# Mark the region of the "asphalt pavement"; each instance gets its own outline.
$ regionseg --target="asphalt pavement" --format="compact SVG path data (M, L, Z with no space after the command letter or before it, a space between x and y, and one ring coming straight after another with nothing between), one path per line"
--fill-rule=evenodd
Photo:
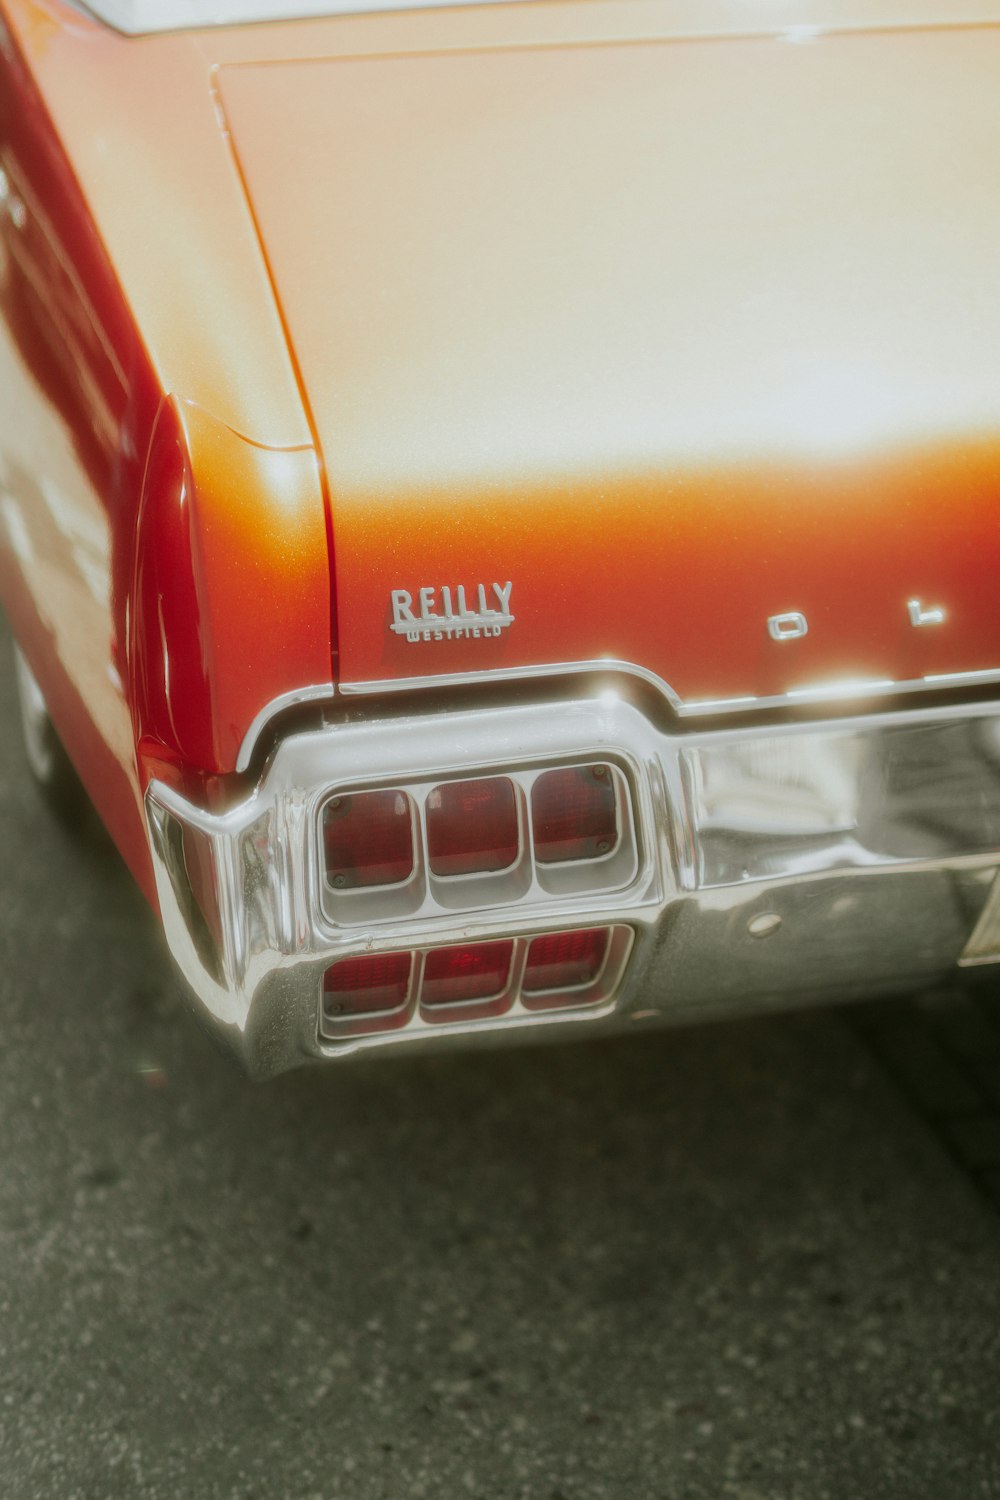
M1000 1497L1000 1002L934 994L918 1001L723 1023L608 1042L481 1055L389 1059L249 1084L192 1020L152 917L113 852L63 833L33 794L18 743L5 628L0 659L0 1496L5 1500L223 1500L721 1500L923 1500Z

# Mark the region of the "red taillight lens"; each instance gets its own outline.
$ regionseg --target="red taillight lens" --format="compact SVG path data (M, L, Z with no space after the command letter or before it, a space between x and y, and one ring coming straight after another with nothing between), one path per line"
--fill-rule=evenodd
M513 784L506 778L489 778L443 784L433 789L427 800L427 831L430 868L439 877L505 870L517 860L519 849L517 809Z
M597 858L610 852L618 842L618 822L614 781L610 767L601 764L555 770L544 773L535 781L531 795L532 824L535 853L539 862L550 863Z
M412 967L412 954L404 953L367 955L341 960L327 969L324 982L324 1005L328 1016L341 1019L397 1010L406 1003Z
M423 978L422 1003L428 1006L449 1005L492 998L502 993L507 986L513 953L513 941L506 940L432 950L426 955Z
M398 883L408 878L414 867L413 833L410 800L404 793L394 790L381 790L334 797L326 804L323 814L323 830L328 882L338 890Z
M577 989L596 980L604 964L611 930L603 928L551 934L533 939L528 949L523 985L524 993L529 994L545 991Z

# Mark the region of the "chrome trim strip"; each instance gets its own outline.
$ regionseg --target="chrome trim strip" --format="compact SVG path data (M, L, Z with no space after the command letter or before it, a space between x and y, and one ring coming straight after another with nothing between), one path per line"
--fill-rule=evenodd
M682 712L682 701L666 681L648 669L619 659L609 658L522 666L482 672L450 673L370 681L340 682L337 689L341 695L369 695L380 693L493 684L498 682L519 681L610 671L638 677L666 697L675 711Z
M976 681L987 683L1000 680L1000 672L996 669L987 669L973 672L929 674L921 680L930 687Z
M655 688L681 718L789 707L805 702L830 703L895 694L927 692L949 687L1000 684L1000 667L964 672L932 674L909 680L875 679L850 680L788 690L785 694L765 696L746 695L729 698L685 701L664 679L649 669L614 657L516 667L483 672L453 673L369 681L343 681L337 686L341 696L365 695L512 682L560 676L612 672L636 677Z
M999 16L995 0L927 0L913 0L899 8L889 0L860 7L866 14L830 17L831 6L814 0L798 0L793 17L784 3L762 8L776 12L751 20L746 13L748 7L729 0L675 0L662 6L663 16L648 34L655 39L704 40L770 37L797 44L827 35L920 27L934 30L993 23ZM468 4L470 0L72 0L77 5L128 36L142 36L155 32L268 22L279 23L336 16L421 11ZM506 5L518 0L499 0Z
M866 699L897 693L916 693L963 686L1000 684L1000 668L958 673L930 674L918 679L895 681L888 679L855 680L790 690L784 694L769 696L747 695L723 699L684 701L667 682L651 670L623 660L609 657L582 661L523 666L484 672L441 674L382 680L317 684L296 689L275 698L254 717L241 742L235 768L238 774L248 769L259 740L269 721L287 709L309 703L332 702L336 696L358 696L536 680L561 676L612 672L637 678L656 690L680 718L786 708L806 702L820 704Z
M258 740L266 724L279 713L289 708L311 702L332 701L337 691L332 683L313 685L289 691L278 696L259 711L250 724L241 742L235 768L238 773L248 769Z

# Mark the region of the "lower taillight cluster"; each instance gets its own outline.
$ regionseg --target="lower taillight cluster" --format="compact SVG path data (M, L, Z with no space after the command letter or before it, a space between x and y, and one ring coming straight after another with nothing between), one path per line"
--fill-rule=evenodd
M328 1036L341 1038L393 1031L409 1024L436 1024L474 1021L521 1013L552 1012L599 1005L610 999L621 981L632 941L631 929L619 925L583 928L480 942L356 956L339 960L325 971L323 991L323 1029Z

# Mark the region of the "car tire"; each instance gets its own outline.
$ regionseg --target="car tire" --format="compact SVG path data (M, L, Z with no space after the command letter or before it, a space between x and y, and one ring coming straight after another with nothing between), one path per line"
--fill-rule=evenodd
M89 810L87 796L52 722L43 693L21 650L14 645L15 671L23 741L27 762L34 781L46 803L62 822L77 829Z

